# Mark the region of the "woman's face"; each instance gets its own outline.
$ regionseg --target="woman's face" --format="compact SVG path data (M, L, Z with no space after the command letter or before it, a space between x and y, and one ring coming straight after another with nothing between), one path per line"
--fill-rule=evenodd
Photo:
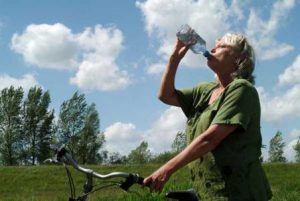
M223 38L218 41L217 41L215 46L210 52L211 55L207 63L210 68L217 73L223 72L227 72L230 73L234 71L236 67L235 62L238 55L234 50L232 46L228 45L225 41L224 36Z

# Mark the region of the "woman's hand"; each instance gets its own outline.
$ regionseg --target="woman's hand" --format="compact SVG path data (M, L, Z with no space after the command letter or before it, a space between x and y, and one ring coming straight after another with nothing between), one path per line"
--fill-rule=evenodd
M191 44L186 45L177 38L176 44L172 54L171 57L175 58L179 60L181 60L185 55L191 45Z
M150 189L156 192L162 192L164 186L169 179L172 173L170 172L166 166L167 165L165 165L161 167L149 176L143 180L145 181L143 182L145 186L150 186Z

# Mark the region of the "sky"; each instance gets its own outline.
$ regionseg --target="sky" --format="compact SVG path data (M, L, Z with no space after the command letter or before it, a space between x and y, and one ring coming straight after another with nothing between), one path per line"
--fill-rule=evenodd
M262 150L266 160L269 142L278 130L282 131L285 144L284 153L288 160L293 160L295 154L292 148L300 135L300 38L300 9L299 0L265 0L261 1L215 0L97 0L84 0L18 1L0 0L0 89L11 86L22 86L26 92L30 87L39 86L50 92L52 102L49 109L54 109L57 117L61 103L70 98L77 91L84 93L88 104L95 103L100 116L100 127L106 138L105 148L109 151L127 154L143 141L147 141L152 152L157 153L169 150L177 132L184 131L186 119L180 108L167 106L158 100L157 95L162 74L175 43L177 30L183 24L189 24L206 40L208 50L215 46L215 40L230 32L239 32L246 35L256 51L256 87L260 96L262 112L261 127L263 142L268 147ZM176 77L176 88L190 88L201 82L214 80L214 76L207 66L204 58L189 51L180 64Z

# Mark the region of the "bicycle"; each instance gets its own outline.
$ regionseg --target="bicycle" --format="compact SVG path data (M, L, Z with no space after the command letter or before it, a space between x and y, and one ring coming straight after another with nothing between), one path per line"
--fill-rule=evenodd
M125 191L128 192L131 186L135 184L138 184L143 186L143 182L144 178L135 173L117 172L112 172L108 174L103 175L98 173L94 170L85 168L79 165L73 158L71 154L63 147L56 149L54 158L49 159L45 160L45 163L62 163L66 170L69 182L70 190L70 194L69 201L86 201L89 195L94 192L102 189L108 187L115 186L119 187ZM200 201L197 196L193 189L182 191L174 191L166 193L165 197L167 198L174 199L178 201ZM73 168L82 173L86 175L86 181L83 186L83 190L82 195L76 196L75 187L73 179L70 170L68 169L68 165L74 166ZM93 178L103 180L115 178L121 178L126 180L117 182L101 187L97 189L93 190L94 186L93 182Z

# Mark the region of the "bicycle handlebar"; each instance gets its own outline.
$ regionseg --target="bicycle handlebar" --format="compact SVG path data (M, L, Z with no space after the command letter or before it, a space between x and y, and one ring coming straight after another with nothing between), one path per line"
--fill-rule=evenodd
M102 179L106 179L120 177L125 179L125 181L118 183L119 187L126 191L128 191L130 187L134 184L139 184L144 186L143 182L144 178L139 176L139 175L134 173L118 172L114 172L107 174L100 174L90 169L85 168L80 166L73 158L71 154L63 147L56 149L56 153L54 158L45 160L44 162L56 163L59 162L70 165L80 172L85 173L87 177L87 181L84 187L84 194L76 198L75 187L71 176L67 166L65 166L67 170L71 192L71 196L68 201L86 201L88 194L92 192L93 187L93 183L92 179L95 178ZM175 199L179 201L199 201L196 194L193 189L192 190L184 191L170 192L166 194L166 197ZM145 185L148 187L150 185Z
M119 177L127 179L122 183L121 182L120 188L121 188L126 191L134 184L138 184L143 185L143 182L144 178L139 176L139 175L134 173L118 172L114 172L107 174L103 175L96 172L90 169L84 168L79 165L73 158L71 154L63 147L56 150L56 160L63 163L71 165L77 170L81 172L86 174L89 177L94 177L100 179L106 179Z

